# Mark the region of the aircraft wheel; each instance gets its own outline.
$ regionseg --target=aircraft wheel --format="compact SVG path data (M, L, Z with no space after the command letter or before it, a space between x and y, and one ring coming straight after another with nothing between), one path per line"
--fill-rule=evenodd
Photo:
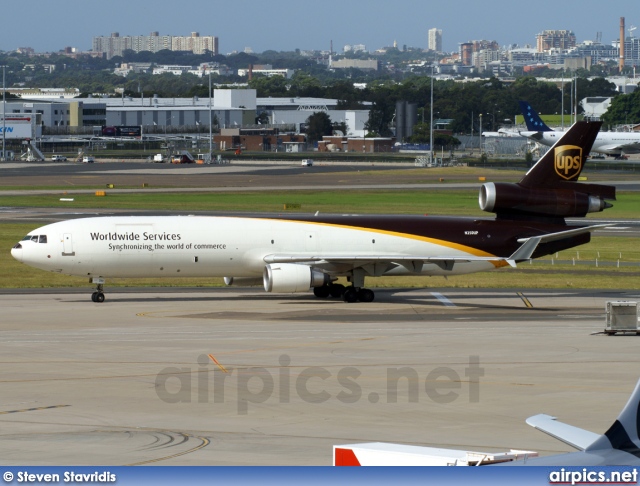
M314 295L318 298L325 298L329 297L330 293L330 290L328 286L324 285L322 286L313 288Z
M349 287L345 289L345 290L343 297L344 302L349 303L353 303L357 301L358 299L358 291L353 287Z
M98 292L93 292L91 296L91 300L94 302L96 302L96 298L98 294Z
M375 295L373 291L369 289L363 288L361 288L358 292L357 294L358 298L361 302L372 302L374 299Z
M330 284L329 286L329 290L331 297L336 298L338 298L342 297L345 291L345 286L341 284Z
M100 303L104 302L105 298L105 296L104 294L100 292L96 292L95 302Z

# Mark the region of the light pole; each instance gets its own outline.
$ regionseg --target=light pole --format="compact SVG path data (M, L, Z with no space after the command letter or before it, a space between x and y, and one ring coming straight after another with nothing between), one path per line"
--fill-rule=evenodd
M561 94L562 92L561 99L561 121L562 131L564 131L564 80L564 71L562 72L561 89Z
M209 163L213 162L212 161L212 104L211 71L211 66L209 66Z
M480 113L479 116L479 145L480 153L482 156L482 131L483 127L482 120L482 113Z
M430 141L429 146L430 148L429 163L433 165L433 102L434 68L433 63L432 65L430 97Z
M4 161L6 160L5 142L6 122L6 98L5 75L5 70L6 66L4 65L2 66L3 74L3 110L2 115L3 119L2 138L2 156L1 160Z

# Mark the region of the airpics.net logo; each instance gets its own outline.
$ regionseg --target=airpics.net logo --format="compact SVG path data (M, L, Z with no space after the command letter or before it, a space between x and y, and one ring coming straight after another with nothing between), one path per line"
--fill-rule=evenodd
M572 145L565 145L554 148L554 165L556 173L562 178L566 180L570 180L576 178L580 174L582 166L582 158L583 152L581 147Z

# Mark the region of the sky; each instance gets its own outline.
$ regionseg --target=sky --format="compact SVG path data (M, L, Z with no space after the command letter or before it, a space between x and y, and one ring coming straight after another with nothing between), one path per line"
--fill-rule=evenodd
M250 0L21 0L13 17L4 20L0 33L0 50L9 51L21 47L32 47L38 52L56 52L67 46L90 51L93 37L118 32L122 35L147 35L154 30L163 35L189 35L193 31L218 37L220 55L243 50L248 46L254 51L328 50L332 40L334 51L341 52L345 44L364 44L369 51L392 45L428 48L428 30L435 27L443 30L443 51L458 51L458 44L470 40L496 40L500 46L514 44L535 46L536 34L544 30L565 29L574 31L578 41L595 39L597 32L602 32L602 41L607 44L619 38L620 17L626 17L626 26L640 25L640 7L637 0L536 0L527 2L520 0L406 0L353 2L349 0L325 0L314 2L283 0L261 1Z

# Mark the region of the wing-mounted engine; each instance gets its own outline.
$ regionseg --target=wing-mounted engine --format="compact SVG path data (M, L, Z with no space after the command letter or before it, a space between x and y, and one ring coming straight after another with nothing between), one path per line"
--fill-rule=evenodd
M323 272L313 269L305 264L276 263L278 264L269 264L265 266L263 274L263 281L265 292L287 293L306 292L313 287L320 287L326 284L330 283L330 276Z
M602 211L613 206L604 199L615 199L615 188L611 186L572 183L560 184L552 188L530 187L509 183L486 183L480 188L479 201L480 208L484 211L495 213L500 217L521 217L525 216L551 218L582 217L589 213Z

